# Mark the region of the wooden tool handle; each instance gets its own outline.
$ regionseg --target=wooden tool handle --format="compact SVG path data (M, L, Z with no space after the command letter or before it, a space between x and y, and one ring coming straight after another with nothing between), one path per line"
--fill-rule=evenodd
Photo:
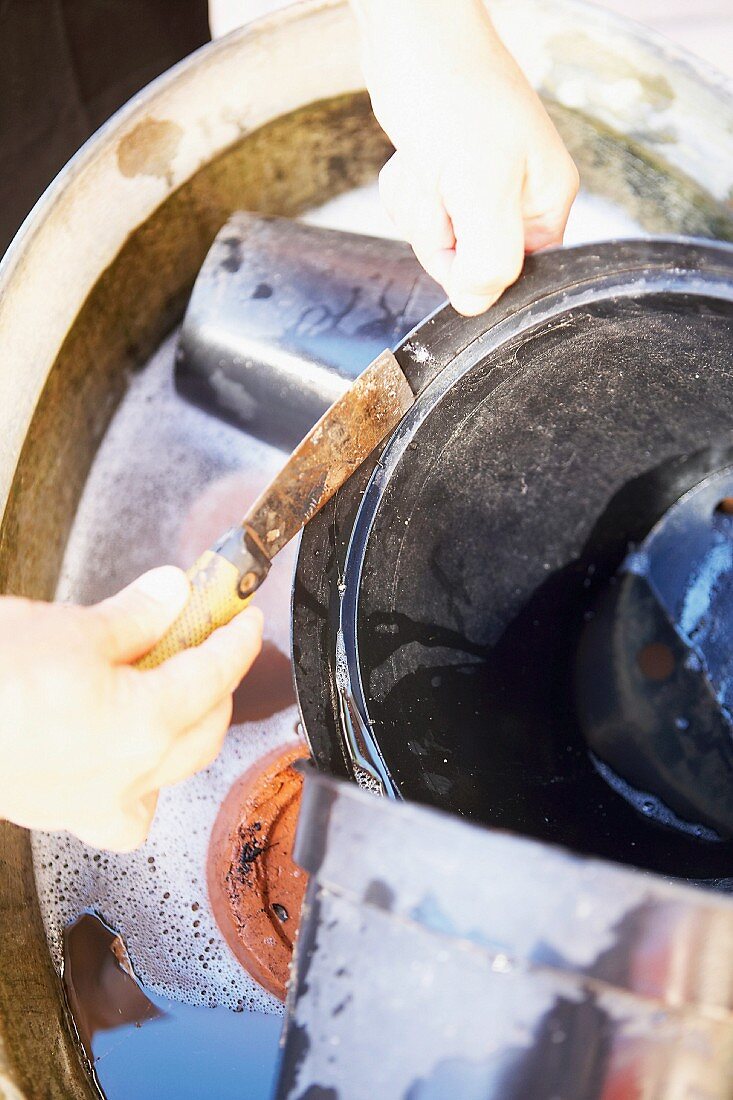
M169 629L150 651L135 663L135 667L142 670L155 668L172 656L188 648L200 645L213 631L229 622L251 602L252 595L242 597L239 592L240 570L231 561L212 550L206 550L186 574L192 587L188 602L179 616Z

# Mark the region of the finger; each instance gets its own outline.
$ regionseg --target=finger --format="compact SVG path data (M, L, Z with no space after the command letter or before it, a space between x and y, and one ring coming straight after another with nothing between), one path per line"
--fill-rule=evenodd
M429 275L444 287L452 264L455 241L452 225L436 187L424 184L425 175L396 154L387 163L380 174L380 195L387 211L401 236L410 244L418 260Z
M518 178L498 183L494 180L482 186L488 177L465 169L446 194L446 204L456 238L455 259L451 269L448 290L451 302L457 311L466 315L476 315L487 310L520 275L524 259L524 231L520 198L521 192Z
M177 738L162 761L148 776L142 789L147 792L157 790L164 786L170 786L180 782L209 766L217 758L225 740L231 719L232 709L232 697L227 696L193 727L182 734Z
M395 153L379 173L380 196L386 209L396 226L413 247L425 254L452 248L455 242L452 226L441 200L437 188L420 168Z
M217 630L199 646L176 654L157 669L136 673L145 679L144 689L148 691L153 714L171 731L177 734L199 722L226 697L231 695L253 663L261 648L262 626L262 614L257 608L248 608L229 623Z
M157 794L152 794L135 801L121 810L110 812L108 808L102 809L89 821L85 820L69 828L82 842L93 848L124 853L137 849L146 841L153 819L157 802Z
M567 221L567 215L563 218L557 215L548 215L524 220L525 250L527 254L562 245Z
M378 184L380 199L388 215L395 224L397 220L398 197L402 184L402 177L401 160L395 152L383 166L378 175Z
M530 164L525 184L523 200L525 243L525 252L533 252L543 248L561 245L571 209L579 189L579 175L573 162L563 149L555 164Z
M448 286L455 258L455 251L453 245L446 247L438 247L432 246L422 237L418 234L410 242L417 259L427 274L448 293ZM442 216L447 217L443 210Z
M110 659L117 662L130 662L148 651L180 614L190 594L189 582L182 570L172 566L163 566L146 573L117 594L92 607L84 609L84 615L97 633L100 646Z

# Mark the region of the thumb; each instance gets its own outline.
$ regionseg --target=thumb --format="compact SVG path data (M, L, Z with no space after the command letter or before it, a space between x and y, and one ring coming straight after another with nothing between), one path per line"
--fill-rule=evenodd
M190 594L190 585L184 572L173 566L164 566L148 571L117 594L86 610L98 633L99 644L109 658L117 662L131 662L146 653L172 624L183 609Z

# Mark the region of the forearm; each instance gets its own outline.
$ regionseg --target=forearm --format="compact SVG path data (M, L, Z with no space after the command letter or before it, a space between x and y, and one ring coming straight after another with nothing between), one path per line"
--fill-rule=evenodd
M462 63L472 64L475 58L489 49L504 53L504 48L482 0L350 0L356 14L363 48L368 58L373 61L387 55L392 61L401 57L409 58L416 55L439 58L444 64L458 69Z
M421 113L437 122L452 109L445 96L446 84L465 84L479 103L479 84L498 97L525 84L522 74L498 35L482 0L350 0L359 24L362 50L362 66L377 118L395 143L410 141L411 134L404 132L403 120L411 117L413 131Z
M433 40L444 32L450 36L460 36L460 28L469 20L479 20L491 24L483 0L351 0L351 5L357 17L363 36L368 40L391 39L396 32L404 44L416 39Z

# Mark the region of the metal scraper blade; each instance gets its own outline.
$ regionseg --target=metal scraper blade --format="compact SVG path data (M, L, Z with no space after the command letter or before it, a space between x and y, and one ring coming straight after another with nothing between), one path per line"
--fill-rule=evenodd
M399 422L416 399L393 353L384 350L320 419L296 449L277 476L254 503L243 520L242 527L269 559L273 558L321 508Z

